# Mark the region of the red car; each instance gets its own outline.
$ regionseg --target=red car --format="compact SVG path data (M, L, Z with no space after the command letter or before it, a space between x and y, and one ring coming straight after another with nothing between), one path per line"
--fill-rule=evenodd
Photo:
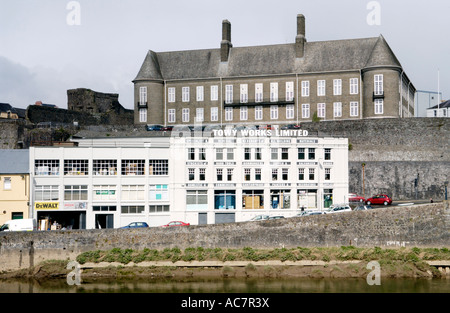
M364 202L366 201L365 198L362 197L357 195L356 193L350 193L349 196L349 202Z
M381 204L388 205L392 204L392 199L388 196L384 194L377 194L379 195L371 196L373 197L367 199L365 203L369 205L374 204Z
M167 227L184 226L189 226L190 224L191 223L187 223L180 221L172 221L165 225L160 226L163 227Z

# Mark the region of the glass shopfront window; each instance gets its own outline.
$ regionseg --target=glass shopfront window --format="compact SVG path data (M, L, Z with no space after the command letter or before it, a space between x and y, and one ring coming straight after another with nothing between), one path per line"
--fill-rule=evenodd
M274 209L289 209L290 207L290 190L271 190L270 193L271 208Z
M214 194L215 194L215 208L216 210L229 209L235 209L236 207L236 194L235 190L216 190Z
M264 191L262 190L243 190L242 201L242 208L245 209L264 209Z

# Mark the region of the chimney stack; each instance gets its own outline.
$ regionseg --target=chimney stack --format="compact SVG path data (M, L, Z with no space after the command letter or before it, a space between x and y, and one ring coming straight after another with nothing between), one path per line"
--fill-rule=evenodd
M231 23L227 20L223 20L222 25L222 31L221 52L221 62L227 62L228 60L230 49L232 47L231 40Z
M295 44L296 58L303 58L304 56L305 45L306 41L305 32L305 19L304 15L298 13L297 18L297 34Z

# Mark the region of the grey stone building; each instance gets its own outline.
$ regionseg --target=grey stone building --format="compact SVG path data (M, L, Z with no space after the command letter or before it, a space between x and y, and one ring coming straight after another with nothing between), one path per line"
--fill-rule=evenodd
M222 38L220 48L212 49L164 52L148 51L139 73L134 80L135 104L134 124L193 125L196 121L208 124L283 124L310 121L316 116L322 120L338 120L397 117L414 117L415 88L383 36L371 38L310 42L306 41L305 18L301 13L297 18L297 34L294 43L246 47L233 47L231 40L231 23L225 19L222 24Z

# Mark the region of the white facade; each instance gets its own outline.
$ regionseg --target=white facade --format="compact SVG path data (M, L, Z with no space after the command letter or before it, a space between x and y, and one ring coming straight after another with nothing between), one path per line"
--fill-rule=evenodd
M175 220L198 224L246 221L259 214L290 217L305 209L323 209L334 203L348 202L348 140L343 138L325 138L303 137L304 133L278 137L274 131L250 137L232 133L227 136L193 137L188 136L176 137L85 139L79 140L79 147L30 147L30 165L32 186L30 208L33 217L39 220L48 218L70 228L120 227L136 221L146 222L151 226L159 226Z

